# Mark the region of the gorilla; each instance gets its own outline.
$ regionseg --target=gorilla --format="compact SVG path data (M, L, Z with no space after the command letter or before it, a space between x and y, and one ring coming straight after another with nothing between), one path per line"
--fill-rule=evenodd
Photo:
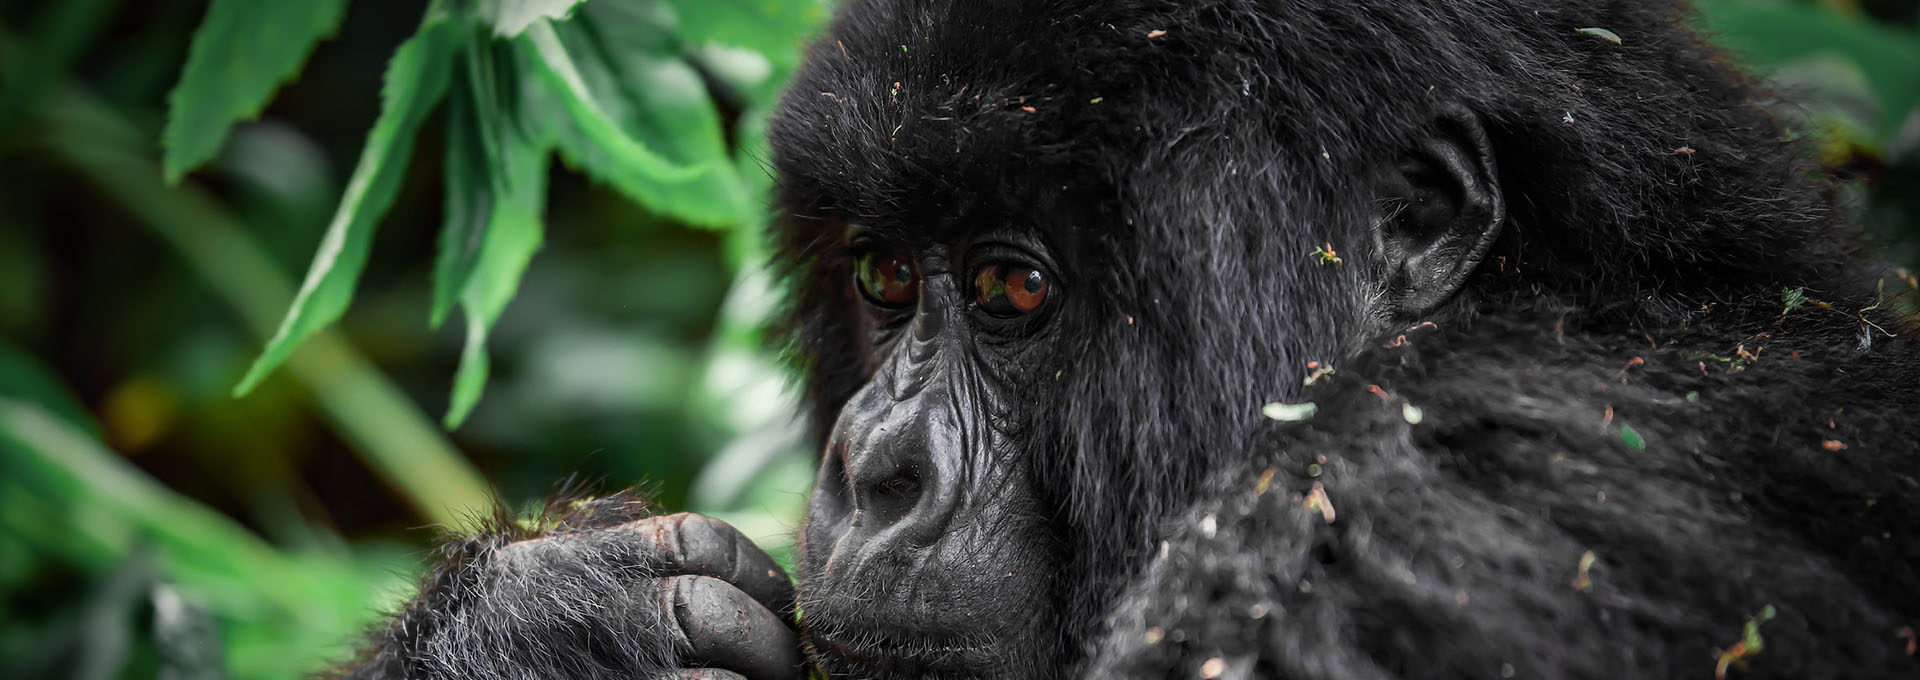
M797 587L766 554L724 524L694 515L654 516L631 494L559 502L548 515L449 540L416 599L373 633L340 675L365 678L1321 678L1920 677L1920 356L1913 276L1868 258L1824 181L1745 77L1683 26L1689 7L1671 0L847 0L806 59L770 126L779 190L774 238L789 297L788 333L822 456L798 550Z

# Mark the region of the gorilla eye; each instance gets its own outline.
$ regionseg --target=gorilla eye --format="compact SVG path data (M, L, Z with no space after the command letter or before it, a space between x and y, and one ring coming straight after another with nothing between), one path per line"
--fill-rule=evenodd
M1044 303L1048 290L1048 283L1042 272L1034 268L1017 266L988 265L979 270L974 279L976 301L983 309L994 316L1011 317L1027 314L1036 310Z
M887 308L899 308L911 303L916 299L918 290L918 272L910 255L897 252L870 252L859 257L856 269L856 279L861 292L872 304Z

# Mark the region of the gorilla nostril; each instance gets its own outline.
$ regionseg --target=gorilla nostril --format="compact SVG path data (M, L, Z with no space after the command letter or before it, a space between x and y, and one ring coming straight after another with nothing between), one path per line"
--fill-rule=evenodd
M918 503L923 487L917 466L904 466L888 474L876 475L860 486L855 501L855 506L876 518L891 523L904 519Z
M892 478L881 483L877 489L880 496L884 497L917 496L920 486L917 476L907 473Z

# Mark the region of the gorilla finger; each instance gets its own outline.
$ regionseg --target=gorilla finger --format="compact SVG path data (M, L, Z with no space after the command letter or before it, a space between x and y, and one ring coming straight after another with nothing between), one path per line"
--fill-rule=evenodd
M694 669L683 669L665 674L654 676L654 680L746 680L745 677L733 672L721 669L707 668L698 668Z
M627 525L642 544L641 549L657 555L666 561L665 573L714 577L732 584L784 619L794 610L795 593L791 581L770 555L725 522L688 512L639 520Z
M677 624L693 660L704 665L736 672L750 680L787 680L801 677L803 663L796 636L786 622L741 590L722 580L704 576L675 576L660 580L658 593L660 604Z

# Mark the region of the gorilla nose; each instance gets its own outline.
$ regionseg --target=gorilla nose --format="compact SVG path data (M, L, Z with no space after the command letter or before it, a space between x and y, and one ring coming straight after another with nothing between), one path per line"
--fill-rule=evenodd
M908 453L887 451L850 466L850 480L853 491L854 510L865 520L895 524L907 519L919 504L924 491L923 480L927 472L919 456Z
M845 465L853 512L851 540L866 544L861 551L929 545L943 534L956 504L952 465L960 445L950 424L935 411L908 408L895 413L906 417L888 418L851 447Z

